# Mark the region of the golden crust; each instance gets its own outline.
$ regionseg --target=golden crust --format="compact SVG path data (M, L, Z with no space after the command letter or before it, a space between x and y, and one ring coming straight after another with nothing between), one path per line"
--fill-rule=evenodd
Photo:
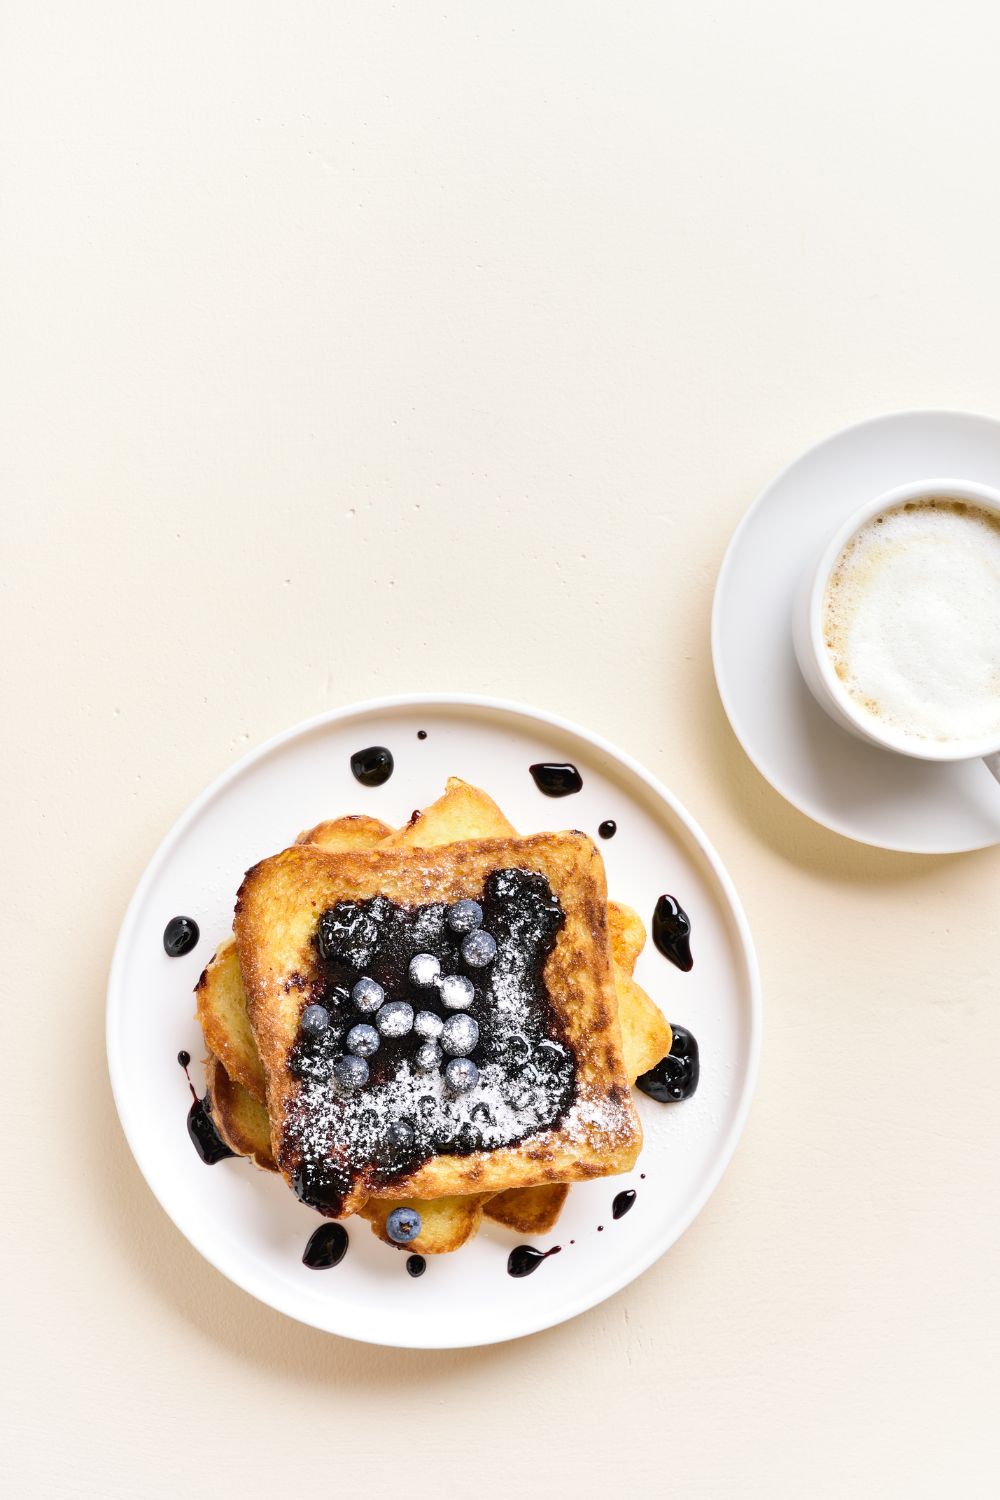
M212 1120L220 1137L236 1154L253 1160L258 1167L273 1172L277 1170L270 1144L270 1122L265 1108L240 1083L233 1081L218 1058L209 1053L205 1063L206 1088Z
M603 864L593 843L582 834L568 833L445 845L433 850L402 847L333 855L311 846L296 846L255 866L245 877L237 899L235 929L249 1017L265 1072L274 1152L283 1174L291 1181L299 1161L284 1128L299 1088L286 1065L297 1035L305 988L319 975L312 938L320 912L340 901L362 900L379 893L400 904L420 904L431 892L436 900L453 901L478 891L493 870L514 866L543 873L562 905L565 919L545 966L544 978L555 1017L576 1056L577 1099L560 1128L541 1132L517 1145L467 1155L434 1157L387 1189L376 1189L364 1170L343 1203L342 1213L355 1212L370 1196L434 1198L595 1177L629 1170L641 1146L641 1131L628 1088L607 935L607 900Z
M310 844L329 850L342 851L373 848L395 833L391 827L380 820L364 815L349 815L331 820L326 820L299 834L295 841L297 845Z
M538 1235L546 1233L553 1228L559 1217L569 1191L569 1184L549 1184L541 1186L517 1189L501 1193L491 1198L485 1208L485 1214L490 1219L521 1234Z
M263 1107L265 1097L265 1077L248 1017L235 939L231 937L223 942L201 976L196 987L196 1013L208 1049L222 1063L229 1078L240 1085Z

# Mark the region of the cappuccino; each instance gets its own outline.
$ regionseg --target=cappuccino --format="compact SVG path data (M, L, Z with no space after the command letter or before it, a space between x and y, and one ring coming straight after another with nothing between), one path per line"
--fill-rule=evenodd
M907 502L869 519L843 549L827 583L823 613L824 642L839 680L853 701L884 727L923 740L973 742L1000 735L1000 516L983 506L942 496Z

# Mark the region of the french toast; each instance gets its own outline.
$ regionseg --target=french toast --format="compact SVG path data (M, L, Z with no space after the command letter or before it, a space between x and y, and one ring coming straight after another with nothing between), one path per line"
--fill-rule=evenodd
M442 797L418 814L397 835L373 817L350 817L328 820L299 835L297 843L314 843L332 850L367 848L385 841L428 847L443 842L514 835L513 827L487 793L451 777ZM522 1233L542 1233L556 1222L568 1189L563 1184L507 1190L495 1196L473 1194L454 1199L410 1200L422 1215L422 1229L412 1248L424 1253L439 1253L455 1249L473 1234L483 1214ZM608 921L626 1066L631 1082L668 1052L672 1033L661 1012L630 977L645 940L645 928L635 912L614 902L608 904ZM263 1072L249 1025L232 939L224 943L198 983L198 1012L207 1040L213 1039L226 1058L230 1073L247 1080L259 1095L262 1091ZM209 1096L221 1135L233 1149L272 1169L267 1114L244 1095L238 1080L227 1089L225 1071L209 1057ZM361 1211L381 1238L392 1242L385 1230L385 1214L374 1199Z
M250 1022L264 1069L274 1152L279 1168L301 1198L332 1218L355 1212L371 1197L434 1198L585 1179L629 1169L642 1140L625 1072L607 929L607 897L602 860L585 834L566 833L455 844L332 853L309 844L293 846L248 871L236 901L235 932ZM412 1000L433 1007L432 994L414 995L414 961L426 961L471 996L442 1021L444 1046L454 1055L443 1071L423 1068L414 1045ZM359 995L367 984L381 996L373 1065L343 1051L346 1032L361 1023ZM477 908L482 929L458 940L451 921L461 906ZM302 1021L311 1008L325 1017L318 1041ZM492 947L488 958L472 957L474 937ZM404 1034L394 1029L401 1012L409 1012Z

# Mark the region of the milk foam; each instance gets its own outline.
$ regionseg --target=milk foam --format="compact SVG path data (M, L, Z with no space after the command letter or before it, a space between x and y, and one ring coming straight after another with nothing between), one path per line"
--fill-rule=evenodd
M823 621L825 641L837 674L851 697L881 723L911 737L942 741L972 741L1000 734L1000 518L970 503L937 498L905 504L867 522L840 555L827 587Z

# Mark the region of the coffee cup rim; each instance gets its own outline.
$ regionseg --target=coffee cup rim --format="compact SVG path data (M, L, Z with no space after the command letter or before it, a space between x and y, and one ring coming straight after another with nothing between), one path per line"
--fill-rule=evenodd
M909 502L939 498L969 501L1000 515L1000 490L975 481L945 477L910 482L885 491L853 512L832 537L820 557L809 596L808 619L814 659L824 685L840 712L846 716L862 735L887 749L918 759L946 762L976 759L996 753L1000 748L1000 733L985 739L940 742L920 739L883 725L859 708L837 675L825 642L823 616L827 586L835 565L845 547L870 519L881 513Z

